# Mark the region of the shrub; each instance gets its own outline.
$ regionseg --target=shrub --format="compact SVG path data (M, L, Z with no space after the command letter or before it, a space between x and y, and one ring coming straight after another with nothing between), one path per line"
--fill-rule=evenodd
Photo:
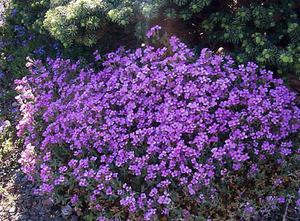
M90 46L94 45L101 50L110 51L124 44L135 47L145 39L145 32L151 24L158 23L184 38L193 46L197 45L201 48L208 47L216 50L220 47L227 49L239 63L244 63L250 61L254 61L261 66L282 74L290 73L299 75L300 66L299 61L299 3L292 0L248 1L250 0L236 1L229 0L223 1L201 0L158 0L154 1L105 0L101 1L91 0L43 0L29 1L12 0L12 6L17 13L10 19L10 25L13 30L15 25L21 26L34 37L26 34L26 39L19 39L23 42L30 38L30 47L22 47L18 44L13 43L6 56L11 54L16 58L13 64L13 73L22 73L26 72L21 68L25 57L33 51L42 48L53 55L52 45L43 46L54 38L62 43L68 50L62 51L70 57L87 56L83 51L90 51ZM7 39L20 38L15 35L8 34ZM81 48L76 51L80 44Z
M211 3L211 0L158 0L154 1L142 0L37 0L33 1L23 0L12 0L12 6L16 12L13 18L18 24L23 26L32 33L50 35L61 42L66 47L70 47L75 44L89 46L100 42L104 45L108 43L114 38L117 40L124 38L123 33L125 32L127 36L133 37L134 35L141 39L143 38L149 24L154 20L158 19L163 20L170 19L175 20L179 19L188 20L194 14L199 12Z
M49 57L62 56L66 56L69 58L78 58L82 57L89 58L86 54L87 50L82 47L64 49L62 45L42 29L40 28L39 24L45 13L46 1L36 3L39 1L27 1L11 0L5 9L5 21L6 21L0 29L0 88L4 88L13 93L10 87L14 79L20 78L28 74L28 71L25 65L27 57L42 59L45 59L48 55Z
M69 1L51 1L50 8L46 13L43 25L54 37L62 42L65 46L69 46L75 43L83 44L89 46L93 45L110 34L114 35L118 32L124 32L124 29L131 30L139 37L143 37L145 31L151 21L160 17L163 19L174 19L181 18L185 20L189 19L195 13L197 13L210 4L211 0L158 0L154 1L140 0L133 1L125 0L101 1L91 0L81 0Z
M28 73L25 66L27 55L32 57L37 56L41 58L45 55L48 47L50 44L52 50L48 53L48 57L53 55L53 40L47 36L41 35L38 31L33 28L34 24L33 23L38 20L40 16L37 11L42 8L32 8L28 1L16 2L15 0L11 0L9 5L6 9L5 17L6 21L0 29L0 48L1 52L0 63L0 70L4 73L0 80L1 87L8 87L12 79L20 78Z
M300 110L295 104L295 94L282 84L282 80L275 79L270 71L260 69L253 63L236 67L232 58L215 55L207 49L202 50L200 57L196 57L192 51L175 37L170 37L167 47L157 48L147 46L132 51L121 48L104 56L101 63L99 54L95 53L96 59L95 64L82 69L80 63L61 59L48 59L47 64L37 61L30 67L31 75L16 82L23 116L18 126L19 136L25 136L25 149L20 160L24 171L30 179L38 183L36 193L48 195L64 205L71 205L77 213L84 213L87 220L103 220L116 218L134 220L152 220L172 218L179 219L223 218L252 216L263 208L278 208L286 202L293 206L297 196L298 184L294 177L299 167L296 163L299 152L295 139L300 128ZM157 28L149 31L149 37L157 32Z
M300 70L300 42L299 3L292 0L284 0L276 1L273 0L269 1L236 1L238 4L233 4L226 10L218 10L210 14L208 19L205 20L201 25L208 40L217 45L228 48L234 55L239 62L254 61L261 65L272 69L281 74L286 73L296 73L299 78Z

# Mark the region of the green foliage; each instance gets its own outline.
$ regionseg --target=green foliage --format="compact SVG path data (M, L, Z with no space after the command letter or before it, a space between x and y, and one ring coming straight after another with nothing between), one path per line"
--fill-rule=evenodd
M225 46L236 56L238 61L245 62L250 60L255 61L261 65L272 69L280 73L293 73L300 74L300 24L297 12L298 7L293 0L283 0L279 1L252 1L252 4L245 4L233 10L226 10L217 12L210 14L209 18L202 22L202 26L209 41L221 46Z
M64 48L62 44L49 35L49 32L43 28L43 22L46 11L54 5L57 4L64 4L69 1L59 0L11 0L10 8L7 12L7 16L6 22L0 29L0 69L1 73L4 73L4 77L0 77L0 87L9 89L14 79L19 78L26 75L28 70L25 65L27 61L26 57L44 59L47 57L54 57L58 55L65 57L77 59L81 57L88 58L85 55L87 51L90 55L90 50L84 47L78 46L71 48ZM94 18L91 17L86 22L88 26ZM1 101L2 100L12 96L0 96ZM89 35L90 37L89 42L93 38Z
M211 0L172 0L173 3L182 8L179 12L178 16L182 19L185 20L187 20L191 18L194 13L198 13L201 11L213 1Z
M63 43L66 47L71 45L76 38L76 41L85 43L87 45L91 45L96 43L97 37L94 32L96 30L101 27L103 30L107 24L105 20L105 10L107 10L107 5L103 1L83 0L78 0L76 1L72 1L68 4L55 7L46 12L45 19L43 22L44 27L49 30L50 33Z
M121 28L125 29L131 26L136 26L138 33L139 29L139 22L146 22L151 23L152 20L158 19L175 19L180 18L184 20L187 20L191 18L193 14L198 13L212 2L209 0L155 0L153 1L141 0L76 0L72 1L64 0L51 0L44 10L44 16L42 19L41 31L44 28L49 31L52 36L62 42L65 47L70 47L73 43L82 44L89 46L93 45L104 38L106 35L116 29L118 30ZM138 38L143 35L137 34Z
M3 122L1 120L0 123L0 160L1 160L13 149L14 145L14 132L13 127L10 122L10 121L7 120Z
M0 63L0 67L1 71L5 72L5 78L0 80L0 86L7 87L10 81L25 75L27 71L25 67L26 57L31 56L33 51L38 48L46 46L49 41L49 36L44 36L40 34L44 32L40 28L41 16L46 5L46 1L21 1L11 0L10 8L7 12L6 24L0 28L0 41L3 47L0 47L1 54Z
M201 48L206 47L217 49L222 46L235 56L238 61L242 63L251 60L256 62L279 73L294 73L299 74L300 70L299 52L300 48L300 35L299 16L296 10L300 7L293 0L267 1L237 1L229 0L223 1L205 0L84 0L12 0L12 7L16 9L17 13L9 19L9 25L0 31L0 35L4 35L8 39L17 39L19 43L14 42L6 47L2 57L14 57L13 61L8 61L3 69L9 69L14 76L21 76L27 73L24 67L26 55L33 58L32 51L43 46L47 49L48 57L56 54L53 49L52 43L57 39L66 48L60 52L68 57L85 57L92 50L92 46L97 49L109 51L123 44L134 47L144 40L145 32L154 24L158 23L166 27L191 43ZM25 27L27 34L23 37L18 37L13 29L14 25L21 25ZM19 46L27 38L33 36L33 40L25 46Z

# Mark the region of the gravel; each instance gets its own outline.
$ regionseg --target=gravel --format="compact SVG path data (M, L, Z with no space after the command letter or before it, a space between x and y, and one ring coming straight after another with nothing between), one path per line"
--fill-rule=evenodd
M19 151L14 150L3 160L0 163L0 220L7 221L62 221L64 220L61 214L61 208L55 207L53 202L49 198L45 198L37 196L33 194L34 185L27 180L25 176L20 169L18 164L16 163L19 156ZM67 219L70 220L70 217Z

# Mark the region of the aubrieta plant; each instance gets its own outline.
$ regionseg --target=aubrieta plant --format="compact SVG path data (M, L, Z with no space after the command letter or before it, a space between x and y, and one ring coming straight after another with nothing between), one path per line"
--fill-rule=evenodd
M20 160L23 170L31 180L38 183L37 194L47 195L60 203L72 206L77 213L83 213L87 220L216 220L232 218L232 212L237 217L250 217L257 214L257 208L268 204L273 210L287 203L297 208L299 183L291 181L299 168L296 163L299 158L299 146L294 141L300 128L300 110L295 103L296 95L287 88L280 79L275 79L270 71L260 70L256 64L250 63L236 67L231 57L216 55L207 49L203 49L199 57L176 37L172 36L165 47L157 48L148 45L133 51L121 48L114 52L101 56L95 52L95 63L85 68L81 67L80 63L61 59L48 59L47 64L37 61L29 65L31 75L16 81L23 117L18 124L19 135L25 137L25 147ZM148 33L149 38L160 29L156 27Z

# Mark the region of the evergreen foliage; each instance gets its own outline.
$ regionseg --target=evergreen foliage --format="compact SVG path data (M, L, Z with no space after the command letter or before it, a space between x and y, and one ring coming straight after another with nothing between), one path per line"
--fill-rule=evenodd
M143 37L139 31L142 25L144 26L142 34L148 28L147 23L149 24L151 20L159 18L166 19L180 19L187 20L191 18L193 14L200 12L204 7L209 5L212 0L156 0L152 1L144 0L104 0L100 1L90 0L80 0L66 1L52 0L50 3L50 9L46 12L44 21L43 22L43 27L47 29L55 38L59 40L67 47L71 45L75 42L89 46L93 45L106 34L115 28L127 28L131 26L136 27L136 34L139 38Z
M300 40L299 3L292 0L271 0L267 1L257 0L253 1L245 0L227 0L223 1L217 0L11 0L12 15L6 19L9 24L0 29L1 44L5 41L5 47L1 49L1 70L8 70L9 76L24 75L28 71L24 69L25 57L42 57L32 52L44 50L48 56L56 55L58 46L62 54L76 59L80 57L87 58L93 48L98 48L102 53L115 49L120 45L127 45L134 48L145 40L145 31L154 24L161 24L169 32L173 32L191 45L200 48L206 47L216 50L220 47L224 48L235 57L238 62L253 61L280 74L287 73L300 75Z
M281 0L279 1L251 1L252 3L245 4L233 10L220 11L210 14L209 18L202 22L201 26L205 31L208 40L223 47L227 46L229 50L233 52L239 62L243 62L251 60L269 68L272 68L280 73L287 72L300 74L300 28L299 15L297 15L297 9L299 9L295 1L289 0Z

